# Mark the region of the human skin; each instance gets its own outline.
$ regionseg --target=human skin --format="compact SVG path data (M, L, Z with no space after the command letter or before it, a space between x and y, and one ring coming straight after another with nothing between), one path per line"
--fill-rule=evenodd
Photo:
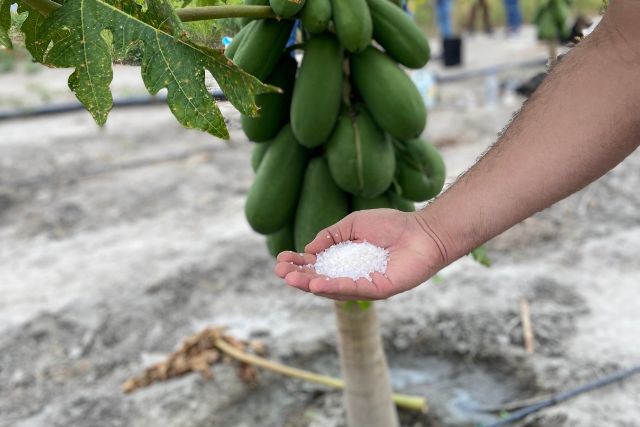
M640 145L640 14L640 0L611 0L604 18L595 30L557 64L498 140L476 164L434 201L421 211L409 213L386 209L355 212L320 233L305 249L305 254L286 252L279 254L275 272L288 284L301 290L338 300L369 299L384 299L419 285L450 263L467 254L473 249L528 217L581 189L616 166ZM308 265L315 263L315 254L343 240L366 241L388 249L389 257L386 274L374 273L371 280L331 279L316 274Z

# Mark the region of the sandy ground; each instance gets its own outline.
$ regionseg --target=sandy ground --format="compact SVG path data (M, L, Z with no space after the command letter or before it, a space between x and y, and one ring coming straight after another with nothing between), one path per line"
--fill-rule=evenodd
M262 237L252 232L243 217L243 202L252 177L249 161L250 146L238 129L238 113L226 103L221 106L231 126L232 141L228 144L197 132L181 129L164 106L113 111L105 128L98 130L86 113L0 123L0 427L207 426L344 426L339 392L265 373L255 388L242 384L231 366L216 366L214 381L193 374L124 396L119 384L177 346L182 338L207 325L224 325L238 338L260 338L268 344L271 357L302 368L338 375L332 307L328 301L289 289L276 279ZM470 426L496 419L481 408L570 388L640 361L640 192L640 153L636 153L620 166L583 191L513 228L487 245L495 266L486 269L465 258L441 272L434 281L378 305L394 385L398 391L426 395L432 408L426 416L401 413L405 426ZM495 106L482 106L482 79L441 87L441 104L430 112L427 135L443 149L451 180L470 165L493 140L521 101L508 94ZM640 426L640 376L582 396L527 418L520 426ZM24 77L16 74L0 76L4 108L36 84L66 101L66 72L55 70ZM469 42L470 53L492 45L492 60L513 59L516 51L526 60L544 53L528 33L517 39L477 37ZM534 354L524 353L518 306L524 297L530 302L537 349ZM134 69L117 70L115 94L140 94L141 87ZM483 55L470 54L470 66L485 66ZM531 69L501 79L533 75ZM40 100L24 98L27 106Z

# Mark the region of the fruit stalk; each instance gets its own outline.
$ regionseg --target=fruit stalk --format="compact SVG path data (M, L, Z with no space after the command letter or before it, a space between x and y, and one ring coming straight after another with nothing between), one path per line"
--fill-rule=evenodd
M193 7L175 10L178 17L184 22L240 17L263 19L277 18L272 9L268 6L223 5L225 6L211 6ZM41 13L43 16L47 16L63 6L51 0L20 0L25 4Z
M244 17L258 19L264 19L277 18L270 6L248 5L224 5L222 6L214 6L192 7L176 10L178 17L184 22L227 18Z

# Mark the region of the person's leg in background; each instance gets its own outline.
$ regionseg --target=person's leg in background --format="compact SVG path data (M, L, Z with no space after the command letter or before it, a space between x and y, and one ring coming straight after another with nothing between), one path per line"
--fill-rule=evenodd
M492 27L490 13L488 0L478 0L483 16L483 20L485 33L490 34L491 34L493 30Z
M439 30L442 38L450 38L453 34L451 19L452 7L452 0L436 0L436 12Z
M467 28L468 32L473 33L475 30L475 25L477 9L479 5L478 4L478 0L474 0L471 6Z
M522 16L519 3L519 0L504 0L505 10L506 8L507 33L516 33L519 29L522 23Z

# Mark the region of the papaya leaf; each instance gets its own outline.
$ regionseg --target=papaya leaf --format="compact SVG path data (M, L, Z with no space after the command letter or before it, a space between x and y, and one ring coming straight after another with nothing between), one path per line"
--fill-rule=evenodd
M45 16L20 1L18 4L18 13L28 12L27 17L21 25L20 29L24 36L25 40L25 45L35 61L43 62L43 56L48 44L48 42L38 38L38 34L42 25L45 21Z
M195 45L189 41L180 21L167 0L147 0L145 9L131 0L117 0L110 2L102 0L67 0L62 7L51 14L38 31L39 38L48 47L41 60L44 64L55 67L72 67L76 69L69 78L69 86L99 125L104 124L112 104L112 96L109 88L112 78L112 62L114 57L123 57L129 48L136 45L142 46L144 52L142 60L142 77L147 90L152 94L157 94L162 88L167 88L167 101L173 114L183 126L202 130L219 137L228 138L228 131L219 109L205 85L205 69L212 74L231 103L243 114L254 116L259 112L254 99L257 94L278 90L262 83L254 77L242 71L223 55L221 51Z
M10 0L0 0L0 46L3 46L7 48L12 48L12 44L11 40L9 36L9 30L11 26L11 14L10 10L11 2Z

